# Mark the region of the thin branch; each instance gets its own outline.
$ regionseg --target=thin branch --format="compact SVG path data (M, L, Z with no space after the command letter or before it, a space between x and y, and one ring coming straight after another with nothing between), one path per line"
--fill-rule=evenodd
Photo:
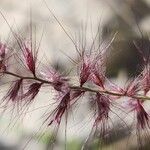
M5 74L9 75L23 79L31 80L35 80L39 82L49 84L54 84L52 82L45 80L39 78L34 76L35 77L31 77L21 76L17 74L10 72L6 71L2 73Z
M100 90L87 87L74 86L70 85L70 89L82 91L88 92L99 93L111 95L116 96L125 97L129 97L134 99L143 100L150 100L150 97L137 94L138 95L128 95L124 93L122 93L111 91L104 89L106 90ZM53 82L48 81L37 77L31 77L23 76L10 72L6 71L2 73L13 76L19 78L29 80L34 80L42 83L45 84L53 85Z

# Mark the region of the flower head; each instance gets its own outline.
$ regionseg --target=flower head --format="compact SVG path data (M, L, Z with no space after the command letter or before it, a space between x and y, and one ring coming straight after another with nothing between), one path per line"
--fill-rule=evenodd
M6 48L7 48L5 44L1 43L0 44L0 57L2 61L5 57L6 53Z
M29 101L33 100L38 93L42 85L42 83L32 83L29 87L28 91L23 95L23 98L29 98Z
M86 91L78 90L71 90L70 93L70 99L73 99L71 100L78 98L80 98L85 92Z
M68 92L64 95L63 96L60 101L60 102L57 107L54 111L53 114L53 118L48 125L50 125L55 121L59 124L60 124L62 117L65 112L65 110L66 112L69 107L70 99L70 92Z
M2 72L6 71L6 54L8 49L7 48L6 44L0 43L0 72Z
M97 132L101 132L98 134L100 134L100 138L105 138L106 134L107 134L107 130L109 125L108 125L109 123L108 122L110 110L110 107L111 103L109 97L106 96L102 94L98 93L97 92L95 99L97 107L96 120L95 118L94 126L97 130L98 129L100 130Z
M110 108L110 99L106 96L102 94L97 93L95 100L96 100L98 112L97 113L97 117L95 121L95 124L100 123L102 123L103 120L107 120L109 116Z
M143 90L145 95L149 92L150 88L150 66L148 63L148 66L147 64L141 74L141 84L142 90Z
M149 118L150 120L148 113L147 113L142 105L142 104L138 99L137 101L137 105L136 109L137 117L137 128L141 129L145 129L146 127L150 127L149 124L149 120L150 122Z
M93 54L89 55L85 57L84 55L83 58L83 59L81 63L80 72L80 86L84 86L82 85L88 81L92 81L95 84L103 88L104 88L105 74L105 69L103 59L101 59L101 52L99 55Z
M37 56L37 52L35 52L35 55L33 49L30 47L32 46L30 46L26 43L24 43L23 46L22 50L25 61L26 64L28 68L33 74L34 75L35 75L35 71L37 70L35 70L36 66Z
M43 69L45 70L40 72L43 78L51 82L53 84L51 84L54 88L56 91L61 92L66 92L68 89L68 85L69 87L68 82L68 78L64 76L57 71L53 68L51 67L52 68L48 67L46 67Z
M138 81L140 81L139 77L135 77L137 78L131 80L128 84L125 90L125 95L132 96L133 96L138 93L141 89L140 82Z
M87 80L88 80L91 73L91 63L89 58L83 57L80 68L80 86L83 86L84 82L85 84Z
M58 105L53 112L47 119L49 119L51 116L52 114L52 118L53 117L48 125L50 125L55 121L58 123L56 124L60 124L62 117L67 110L68 112L68 109L70 109L72 105L76 102L76 99L80 98L81 95L84 94L84 91L69 90L65 93L62 93L61 97L60 94L58 99L57 97L57 101L59 101L59 104Z
M127 110L127 108L129 109L130 107L130 112L134 112L135 113L134 120L137 120L135 121L135 125L136 129L135 127L138 143L138 146L141 148L143 145L143 141L144 143L143 137L146 136L147 135L147 131L150 129L149 122L150 124L150 117L148 113L145 109L143 105L144 103L145 102L140 99L130 99L128 102L128 107L126 107ZM145 130L146 132L144 132ZM143 136L142 135L143 132Z
M20 79L18 80L17 80L13 83L12 84L10 88L10 89L5 97L4 96L5 100L7 97L8 99L13 101L14 102L18 100L19 99L18 95L19 97L18 93L19 95L19 91L23 83L23 81L24 80Z
M92 82L100 87L102 87L104 90L104 86L105 78L106 78L104 73L104 69L103 71L102 66L100 66L97 64L96 63L93 67L91 74L91 80Z

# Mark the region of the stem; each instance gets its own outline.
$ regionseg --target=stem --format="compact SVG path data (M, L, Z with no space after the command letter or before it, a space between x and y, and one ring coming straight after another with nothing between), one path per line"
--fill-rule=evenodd
M45 80L39 78L35 76L33 77L29 77L21 76L11 72L6 71L2 73L9 75L23 79L31 80L35 80L43 83L50 84L54 84L52 82Z
M124 97L124 96L129 97L134 99L145 100L150 100L150 97L141 95L137 95L139 94L133 96L129 95L125 95L124 93L119 93L111 91L105 90L101 90L93 89L86 87L72 86L69 88L76 90L80 90L92 92L97 93L104 93L110 95Z
M88 87L85 87L81 86L83 87L77 86L70 86L70 89L77 90L81 90L87 92L100 93L104 93L110 95L124 97L124 96L129 97L134 99L145 100L150 100L150 97L137 94L138 95L128 95L123 93L115 92L107 90L103 90L93 89L92 87L92 89ZM48 81L37 77L36 76L32 77L21 76L17 74L10 72L6 71L2 73L13 76L21 79L34 80L35 80L44 84L54 85L53 82Z

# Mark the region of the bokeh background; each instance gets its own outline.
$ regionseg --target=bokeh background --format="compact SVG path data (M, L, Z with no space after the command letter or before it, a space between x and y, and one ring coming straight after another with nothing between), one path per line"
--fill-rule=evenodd
M84 40L86 35L86 42L89 46L99 26L99 37L102 41L111 39L116 32L117 34L112 44L110 54L107 65L107 76L116 83L122 86L126 81L139 73L142 65L142 58L135 47L134 42L136 42L145 55L148 55L150 50L149 36L150 30L150 0L47 0L48 7L51 9L65 28L69 35L73 36L77 40L78 44L82 42L82 35ZM73 65L69 58L70 57L76 59L77 55L74 46L52 15L49 12L43 0L21 0L0 0L0 9L13 29L24 37L28 37L30 33L30 22L32 17L32 31L38 43L42 37L40 45L39 58L42 61L48 60L49 64L53 66L60 71L69 70ZM12 114L12 111L7 111L5 115L1 116L0 123L0 150L20 150L24 148L27 150L49 150L49 140L50 142L53 129L42 126L42 115L48 107L45 107L53 98L53 94L47 89L42 89L35 102L23 117L18 114ZM89 133L92 124L88 121L90 105L82 101L80 107L75 112L75 121L72 119L68 119L67 142L68 150L76 150L80 149L82 144ZM136 149L136 138L129 136L128 128L124 125L120 130L119 123L114 126L116 130L111 132L111 138L108 143L103 148L109 150L118 149L122 150L131 149ZM2 16L0 16L0 39L15 47L16 43L8 26ZM57 137L55 149L60 150L64 149L65 138L64 125L63 122ZM1 89L1 98L7 89L7 85L3 85ZM96 142L88 149L92 150L97 149ZM127 149L127 142L130 141L130 147L129 144ZM149 149L148 144L144 148ZM30 7L32 11L32 16L30 13ZM0 81L1 84L7 81ZM87 25L87 31L84 30Z

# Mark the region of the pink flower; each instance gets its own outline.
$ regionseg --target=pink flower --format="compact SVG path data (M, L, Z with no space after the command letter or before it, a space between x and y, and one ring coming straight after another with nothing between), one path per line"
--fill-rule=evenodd
M140 129L145 129L147 126L149 128L150 127L149 124L150 119L149 121L150 117L149 119L149 114L147 113L142 105L142 101L141 103L138 99L137 102L137 108L136 106L135 110L137 114L137 127L138 129L142 128Z
M35 70L37 58L37 52L34 53L33 49L32 49L30 45L29 47L27 43L24 43L22 49L23 54L25 61L26 64L28 68L33 74L35 77L35 74L36 70Z
M61 97L60 94L58 99L57 97L57 101L59 101L59 104L58 105L52 113L53 114L50 114L48 118L45 120L47 120L52 117L52 118L49 124L48 123L49 127L55 120L57 124L60 124L62 117L63 116L65 112L67 112L76 101L76 100L82 96L83 93L84 95L84 91L77 91L73 90L69 90L65 93L62 93Z
M91 64L90 59L89 59L85 57L83 57L80 68L80 86L82 87L85 82L86 84L87 79L88 80L91 73Z
M97 93L96 97L95 98L97 105L98 112L97 113L97 117L95 121L95 125L96 124L103 121L103 120L107 120L109 116L110 106L110 100L107 96Z
M5 99L8 98L8 99L14 101L12 102L18 101L19 97L18 98L19 94L18 96L21 87L23 83L23 81L24 80L20 79L18 80L13 83L12 84L6 96L4 97Z
M86 91L78 90L71 90L70 93L70 99L73 99L71 100L78 98L80 98L85 92Z
M61 92L65 92L67 91L69 86L68 81L69 81L68 78L62 75L57 71L53 68L51 66L51 68L46 66L45 68L44 66L44 71L42 71L40 72L43 78L53 83L51 84L54 88L56 91Z
M5 57L6 53L6 45L1 43L0 44L0 56L2 61Z
M134 110L136 114L136 120L137 120L136 124L136 128L137 140L139 141L137 141L140 148L142 148L142 147L144 143L143 143L145 139L144 137L145 135L146 139L147 137L149 134L148 135L148 131L150 128L150 123L149 125L150 121L150 117L148 113L146 111L143 106L143 102L139 100L137 100L137 103L135 107L134 106ZM147 131L144 133L144 136L142 136L142 133L143 131Z
M100 134L100 138L104 138L106 135L108 131L107 130L108 128L106 127L110 126L108 124L110 123L108 123L110 108L111 103L109 97L99 93L97 93L95 99L97 107L96 118L94 123L94 127L97 129L99 129Z
M104 84L106 79L105 72L106 70L103 56L104 54L102 55L100 52L98 55L94 56L91 68L92 68L91 70L91 74L90 79L92 82L98 86L103 88L104 90Z
M6 71L6 66L1 60L0 62L0 72L3 73Z
M104 90L104 86L105 76L102 74L101 74L99 70L98 71L96 67L94 71L93 69L93 72L91 74L91 81L94 81L92 82L99 86L103 88Z
M82 85L88 81L92 81L95 84L103 88L104 88L105 76L105 72L104 61L101 57L101 53L97 55L93 54L95 55L90 54L92 55L83 56L82 63L81 61L80 74L80 86L84 86Z
M56 124L60 124L62 117L66 110L67 111L69 109L70 105L70 92L67 92L62 98L56 109L54 110L53 114L53 118L48 125L49 126L55 121L58 123ZM49 118L48 116L47 120Z
M126 109L130 109L130 112L134 111L135 115L136 118L135 117L134 120L136 119L136 132L138 143L139 147L142 147L143 144L141 143L145 141L143 141L143 136L141 136L142 132L143 131L147 131L144 133L144 137L147 133L148 129L150 129L149 122L150 124L150 117L149 115L144 108L143 103L144 101L138 99L134 100L136 99L130 99L128 104L126 108Z
M138 94L139 91L141 91L141 88L139 80L140 82L140 78L138 77L134 79L129 82L125 90L125 93L124 94L128 96L132 96L131 97L137 94Z
M29 102L35 98L35 97L38 93L42 85L42 83L32 83L29 87L29 88L25 94L23 96L24 99L29 98Z
M141 84L142 90L143 90L145 95L149 92L150 88L150 66L148 63L148 66L147 64L141 74Z
M6 55L7 50L8 50L6 45L2 43L0 43L0 72L2 72L6 71L6 58L7 60Z
M129 101L128 99L128 103L126 100L126 106L123 108L130 110L130 112L134 111L136 113L137 127L139 129L143 129L147 127L148 126L149 128L149 115L146 111L143 106L143 102L145 101L140 100L130 99Z

